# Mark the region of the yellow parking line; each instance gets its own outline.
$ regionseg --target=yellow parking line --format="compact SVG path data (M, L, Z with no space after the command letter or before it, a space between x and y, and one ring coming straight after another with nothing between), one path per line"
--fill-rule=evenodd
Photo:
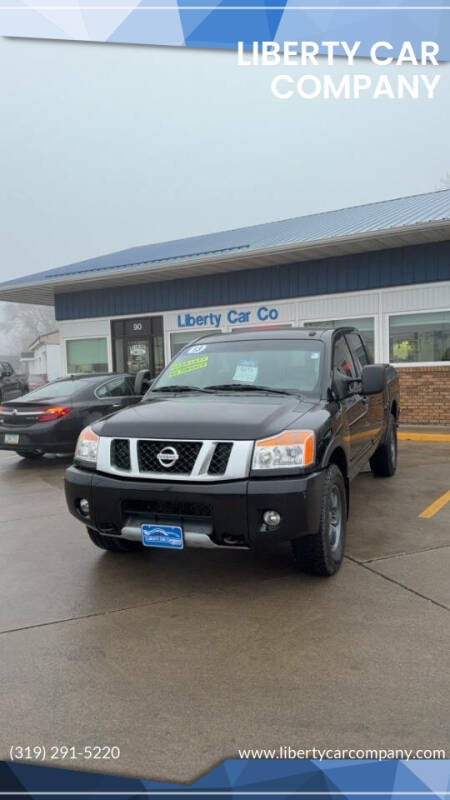
M425 518L427 519L432 517L436 514L448 503L450 503L450 490L448 490L440 497L427 507L419 516L421 518Z
M422 433L414 432L400 431L397 435L399 440L406 440L426 442L450 442L450 434L444 433Z

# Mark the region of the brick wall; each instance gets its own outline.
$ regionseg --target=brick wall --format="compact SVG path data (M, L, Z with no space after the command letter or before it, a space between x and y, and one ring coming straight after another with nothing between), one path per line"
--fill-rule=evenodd
M406 367L398 367L398 372L400 383L400 422L414 424L450 424L450 365L448 366Z

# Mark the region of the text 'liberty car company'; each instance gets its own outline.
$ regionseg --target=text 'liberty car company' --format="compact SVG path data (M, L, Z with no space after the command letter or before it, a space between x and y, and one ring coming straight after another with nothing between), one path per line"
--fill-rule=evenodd
M375 41L367 51L362 52L361 41L350 42L344 41L271 41L253 42L249 49L241 40L238 44L238 66L281 66L302 68L301 75L283 74L276 75L271 81L271 91L277 99L285 100L296 96L304 100L313 100L319 98L327 100L357 100L366 97L376 100L384 98L391 100L416 99L434 99L441 75L415 71L416 67L431 69L438 67L439 44L434 41L422 41L416 46L408 40L396 45L387 41ZM384 73L378 75L356 72L355 57L366 56L376 68L405 67L406 72ZM337 75L309 72L324 64L332 67L343 63L349 68L349 72Z
M177 324L179 328L187 328L197 326L202 326L214 328L219 328L223 322L223 318L229 324L233 325L240 324L244 324L252 321L252 314L257 322L273 322L279 318L279 312L277 308L263 305L255 310L257 311L241 309L229 309L223 314L220 312L211 312L196 314L188 312L177 314Z

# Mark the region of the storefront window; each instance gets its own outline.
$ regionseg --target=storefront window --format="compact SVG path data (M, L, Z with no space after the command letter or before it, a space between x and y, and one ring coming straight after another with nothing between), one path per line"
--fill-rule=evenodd
M91 338L87 339L70 340L66 342L67 358L67 370L69 374L95 372L108 372L107 342L106 338Z
M390 316L389 324L390 360L394 363L405 363L450 361L450 311Z
M358 318L320 321L304 322L304 327L317 328L334 328L343 326L354 327L360 332L363 340L368 352L372 364L375 359L375 322L373 317L364 317Z

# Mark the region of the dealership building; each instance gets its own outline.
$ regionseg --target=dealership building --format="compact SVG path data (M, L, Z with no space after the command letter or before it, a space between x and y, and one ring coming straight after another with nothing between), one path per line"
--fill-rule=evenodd
M235 332L251 329L353 325L359 328L375 362L390 362L399 368L403 422L450 424L450 189L195 237L136 247L13 280L0 284L0 300L54 305L61 341L61 374L107 370L135 372L145 367L157 374L179 349L198 336L214 331Z

